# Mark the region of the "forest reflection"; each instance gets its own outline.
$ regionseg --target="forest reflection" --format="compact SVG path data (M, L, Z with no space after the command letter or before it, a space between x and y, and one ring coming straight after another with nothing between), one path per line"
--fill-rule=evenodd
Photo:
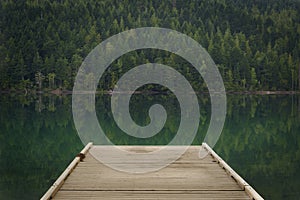
M300 194L299 190L300 186L300 95L228 95L227 116L222 134L217 144L214 148L221 156L225 160L261 194L267 199L296 199ZM72 113L71 96L41 95L32 96L14 95L1 95L0 100L0 199L34 199L40 197L49 187L83 146L77 134L73 121ZM145 125L149 123L148 112L149 107L155 103L161 103L167 111L168 117L165 126L161 132L151 138L143 139L135 138L122 132L114 122L110 109L110 95L96 95L96 112L101 126L110 140L116 145L140 145L144 144L161 145L167 144L175 136L180 120L180 109L177 99L170 93L158 93L156 94L137 94L132 96L130 111L133 119L140 125ZM201 114L198 133L193 143L195 145L200 145L206 133L210 119L210 102L208 94L198 95Z

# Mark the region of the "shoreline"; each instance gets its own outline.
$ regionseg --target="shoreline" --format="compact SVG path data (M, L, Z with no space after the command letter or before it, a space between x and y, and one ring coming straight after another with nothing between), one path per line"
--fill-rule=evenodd
M263 90L261 91L226 91L226 94L230 94L249 95L289 95L300 94L300 91L271 91ZM38 95L43 94L64 95L72 95L74 91L69 90L65 90L55 89L57 90L43 91L33 91L29 92L19 91L1 91L0 89L0 94L15 94L32 95L36 94ZM125 91L121 93L118 94L126 94L130 93L139 94L167 94L170 92L150 91ZM104 90L106 91L96 91L95 95L96 94L107 94L112 95L114 91L108 90ZM82 94L91 94L94 92L88 91L83 91L78 93ZM194 92L197 94L207 94L210 92L206 91L202 91L204 92Z

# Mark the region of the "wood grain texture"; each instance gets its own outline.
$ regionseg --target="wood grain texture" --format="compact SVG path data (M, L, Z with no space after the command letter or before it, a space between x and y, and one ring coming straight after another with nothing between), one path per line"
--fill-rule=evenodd
M247 194L237 183L234 179L229 176L226 172L214 159L210 154L203 159L199 159L198 155L200 147L191 146L179 159L168 166L158 171L142 174L133 174L117 171L101 163L95 159L88 153L83 161L79 163L66 180L53 199L251 199ZM124 146L123 148L128 151L140 152L144 153L154 150L159 147L147 146ZM101 146L92 146L103 153L109 153L109 147ZM115 154L111 162L118 163L118 158ZM174 147L169 149L172 154ZM148 163L144 163L146 167Z

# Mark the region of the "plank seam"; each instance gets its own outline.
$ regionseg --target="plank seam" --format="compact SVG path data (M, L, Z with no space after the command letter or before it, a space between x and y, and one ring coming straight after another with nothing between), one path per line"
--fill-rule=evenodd
M130 192L149 191L164 191L166 192L171 191L175 192L174 191L178 192L187 191L192 191L190 192L197 191L226 191L230 192L233 191L238 191L236 192L245 191L243 190L229 190L231 189L227 190L221 189L215 190L217 189L213 190L215 189L209 190L194 189L188 190L180 190L176 189L172 190L109 190L93 189L60 189L60 191L110 191L108 192L113 191L111 192L115 191L119 191L122 192L126 191Z

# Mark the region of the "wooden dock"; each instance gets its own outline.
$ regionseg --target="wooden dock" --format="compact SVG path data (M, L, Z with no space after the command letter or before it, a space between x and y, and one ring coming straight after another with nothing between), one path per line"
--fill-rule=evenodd
M177 160L168 166L158 171L141 174L133 174L117 171L106 166L93 158L89 152L89 148L96 148L100 146L93 146L90 142L81 152L61 175L41 199L43 200L52 199L237 199L263 199L256 191L233 170L207 145L203 143L203 147L210 153L203 159L198 158L200 146L190 146L186 152ZM156 146L122 146L126 151L142 152L153 151L153 148L159 148Z

